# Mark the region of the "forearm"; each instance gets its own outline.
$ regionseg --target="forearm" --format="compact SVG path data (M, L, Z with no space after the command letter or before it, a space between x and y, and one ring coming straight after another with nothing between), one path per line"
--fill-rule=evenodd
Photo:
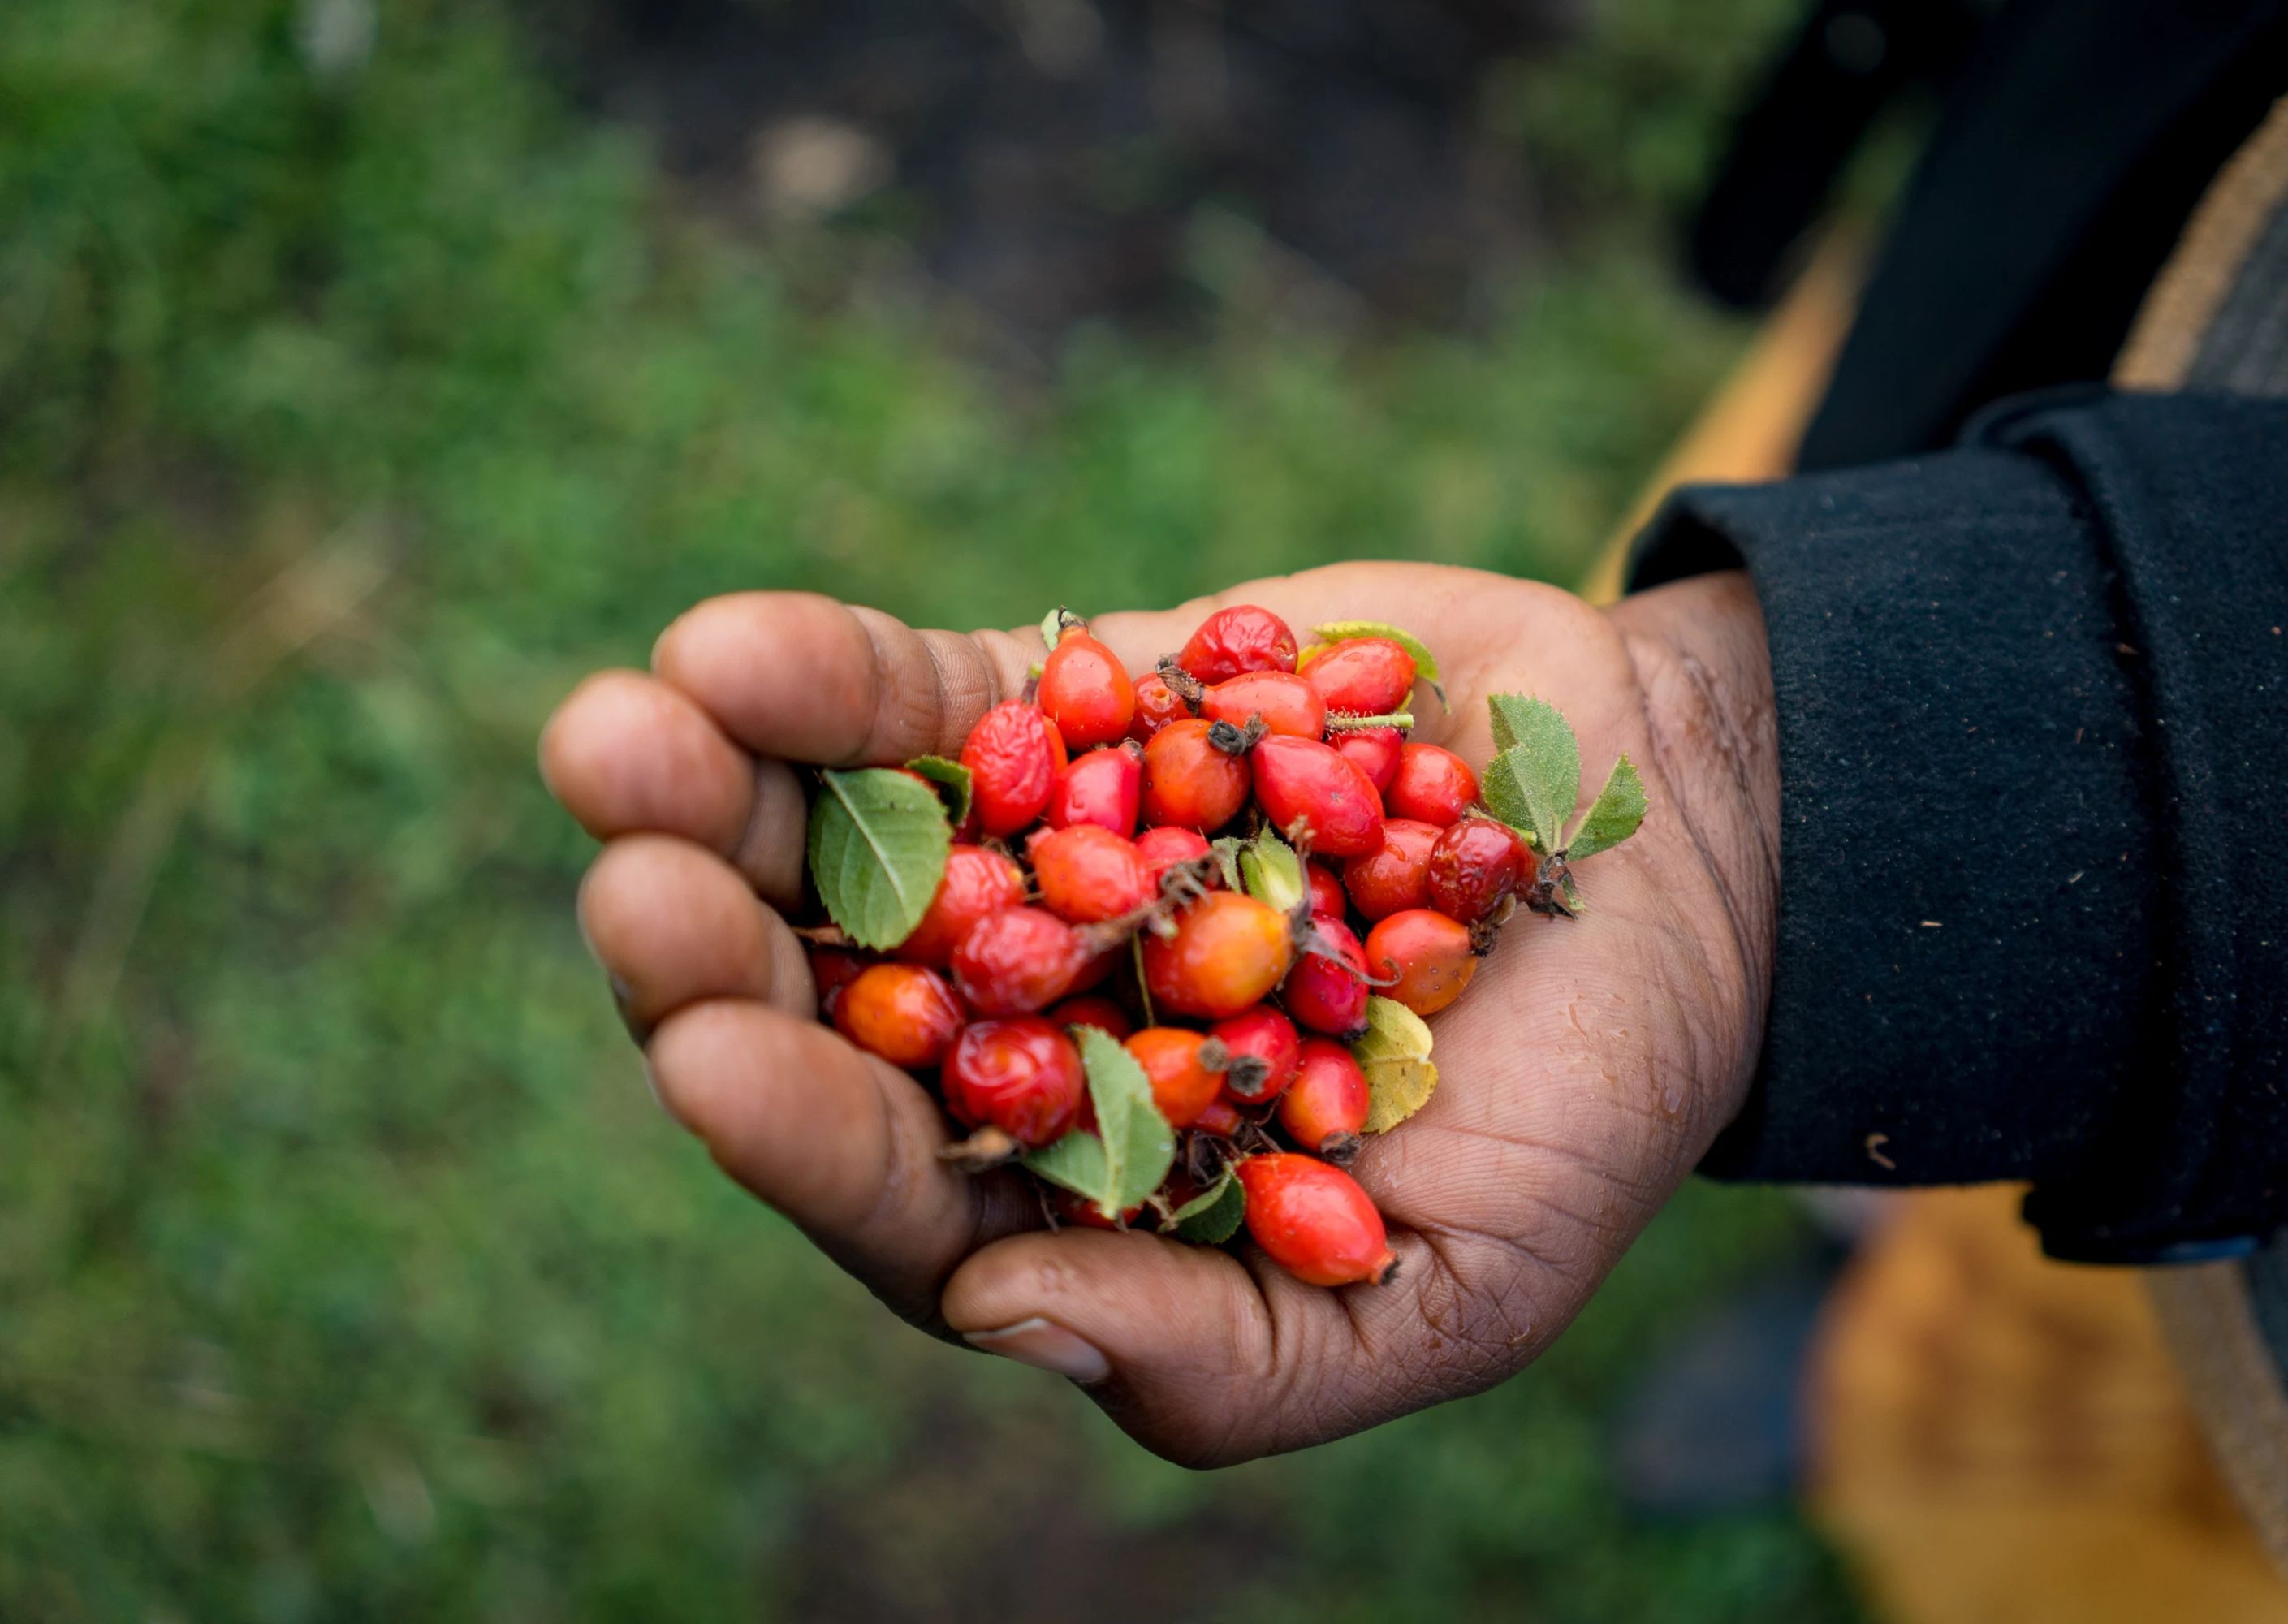
M1757 1087L1707 1166L1729 1176L1909 1183L2025 1177L2038 1186L2032 1214L2055 1250L2131 1258L2252 1233L2280 1221L2282 927L2278 822L2262 805L2284 750L2280 506L2266 498L2284 463L2277 418L2239 406L2197 425L2128 403L2003 423L1980 445L1927 460L1752 489L1684 492L1650 532L1641 581L1744 559L1769 624L1784 856L1769 1016Z

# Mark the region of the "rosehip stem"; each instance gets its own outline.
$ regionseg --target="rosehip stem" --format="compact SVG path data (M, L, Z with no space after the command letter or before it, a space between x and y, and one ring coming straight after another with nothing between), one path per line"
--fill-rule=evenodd
M1180 698L1196 714L1204 697L1205 687L1201 681L1184 670L1173 655L1163 655L1156 663L1156 669L1167 688Z
M1344 714L1329 714L1325 724L1328 731L1386 728L1410 730L1415 725L1415 719L1410 712L1398 712L1381 715L1369 716Z

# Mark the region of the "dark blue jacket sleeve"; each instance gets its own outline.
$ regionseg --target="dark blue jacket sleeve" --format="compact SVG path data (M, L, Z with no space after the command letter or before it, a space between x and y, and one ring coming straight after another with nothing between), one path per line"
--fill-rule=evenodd
M1635 585L1744 563L1769 625L1783 776L1782 896L1768 1035L1751 1105L1713 1150L1704 1171L1733 1178L1912 1184L2029 1179L2028 1213L2054 1254L2132 1262L2229 1254L2288 1222L2288 402L2194 396L2085 395L2007 402L1974 423L1959 448L1929 457L1760 486L1688 488L1673 496L1640 543Z

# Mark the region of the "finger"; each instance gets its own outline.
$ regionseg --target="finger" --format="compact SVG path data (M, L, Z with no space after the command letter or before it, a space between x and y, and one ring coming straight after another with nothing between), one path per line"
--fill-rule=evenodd
M757 1197L779 1210L899 1313L918 1323L934 1322L940 1287L958 1262L979 1244L1039 1222L1037 1201L1008 1173L977 1178L951 1170L935 1154L948 1139L941 1110L915 1079L862 1053L816 1023L748 999L714 999L687 1006L665 1020L647 1049L654 1087L669 1112L703 1141L718 1164Z
M1040 641L1010 634L914 631L886 614L805 593L748 593L710 600L671 625L655 649L654 666L663 679L691 697L732 736L763 756L828 765L896 764L919 753L957 752L971 725L992 703L1021 689L1027 666L1040 655Z
M1247 1259L1143 1233L1069 1229L1010 1238L976 1253L948 1281L941 1309L948 1325L978 1347L1076 1380L1125 1429L1154 1451L1188 1466L1221 1465L1321 1441L1447 1395L1410 1390L1402 1381L1419 1311L1415 1286L1397 1283L1331 1290L1302 1285L1251 1251ZM1434 1261L1418 1240L1397 1236L1402 1282Z
M600 840L640 831L678 835L730 856L759 890L781 906L798 902L803 824L801 789L788 768L776 763L758 763L738 748L696 703L671 686L634 671L606 671L589 677L560 705L543 733L539 757L544 781L576 819Z
M801 943L726 860L694 843L664 835L623 835L607 845L582 883L578 915L590 947L610 976L624 1018L639 1039L675 1010L704 998L756 999L790 1014L809 1016L815 1011L815 990Z

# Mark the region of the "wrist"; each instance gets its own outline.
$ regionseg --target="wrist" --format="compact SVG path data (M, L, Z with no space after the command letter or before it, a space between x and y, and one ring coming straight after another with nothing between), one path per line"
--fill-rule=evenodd
M1771 665L1760 606L1744 571L1728 570L1697 576L1635 594L1607 611L1634 666L1656 773L1666 787L1672 826L1659 844L1664 862L1698 871L1690 878L1712 888L1715 905L1696 911L1702 952L1720 984L1704 1037L1710 1050L1701 1083L1708 1090L1713 1126L1728 1126L1745 1102L1760 1049L1770 990L1779 891L1780 779Z

